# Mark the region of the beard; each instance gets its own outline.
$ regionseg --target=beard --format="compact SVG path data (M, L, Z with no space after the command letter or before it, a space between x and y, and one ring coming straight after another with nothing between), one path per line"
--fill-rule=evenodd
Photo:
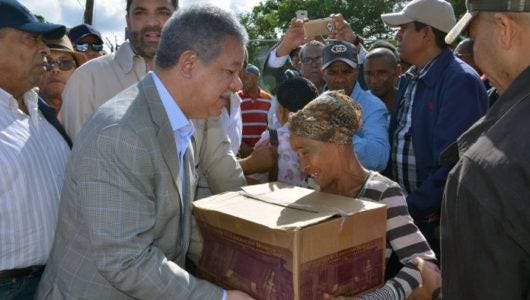
M130 31L130 40L132 47L136 53L142 57L149 59L153 59L159 46L159 41L155 42L145 40L145 34L148 32L156 32L159 34L161 33L162 27L158 26L149 26L145 27L138 31Z

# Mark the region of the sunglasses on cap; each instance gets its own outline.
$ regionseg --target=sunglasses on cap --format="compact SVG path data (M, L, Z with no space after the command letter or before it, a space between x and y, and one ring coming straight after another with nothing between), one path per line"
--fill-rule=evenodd
M56 66L62 71L67 71L71 70L76 67L76 63L75 60L62 59L58 60L54 60L48 59L47 62L47 68L46 66L47 71L51 71L55 68L53 67Z
M74 45L77 52L86 52L90 49L93 51L98 52L103 50L103 44L99 43L82 43Z

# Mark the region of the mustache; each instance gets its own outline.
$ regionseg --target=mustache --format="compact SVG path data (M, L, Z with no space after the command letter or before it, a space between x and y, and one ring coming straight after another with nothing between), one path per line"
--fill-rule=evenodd
M143 35L149 32L152 32L161 33L162 29L162 27L160 26L149 26L142 28L140 31L141 34Z

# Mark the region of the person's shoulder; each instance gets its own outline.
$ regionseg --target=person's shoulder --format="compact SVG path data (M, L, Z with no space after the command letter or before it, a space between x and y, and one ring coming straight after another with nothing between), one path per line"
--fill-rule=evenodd
M394 196L403 196L402 190L399 185L395 182L377 172L370 172L369 178L367 180L365 186L365 196L371 200L380 201L386 198Z
M359 92L360 97L357 100L365 113L369 110L370 111L387 111L387 109L383 102L378 97L373 94L369 90L365 90L361 87L359 85L360 93Z
M260 97L261 99L270 100L272 99L272 95L266 91L260 88Z
M114 60L115 55L113 52L112 54L108 54L88 61L77 68L75 72L78 73L93 74L97 74L97 72L101 72L103 68L107 68L111 65ZM105 75L100 73L99 73L99 75Z
M471 81L482 84L480 77L476 71L469 65L460 59L453 55L449 61L446 68L444 72L444 76L448 81L448 79L459 80ZM443 82L446 80L442 80L442 84Z

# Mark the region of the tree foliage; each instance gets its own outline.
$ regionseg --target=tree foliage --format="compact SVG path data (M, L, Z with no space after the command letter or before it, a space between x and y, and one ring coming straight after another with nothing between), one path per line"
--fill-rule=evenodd
M249 13L240 16L240 20L247 30L250 38L254 42L249 45L249 53L252 62L257 62L257 57L259 53L263 53L262 47L273 45L270 43L259 43L258 40L275 40L280 38L287 29L291 18L296 15L296 10L307 10L310 19L315 19L327 17L331 14L337 13L341 13L351 25L352 29L358 34L370 40L379 39L387 39L392 38L394 31L386 26L385 26L380 17L381 14L399 10L408 2L403 0L267 0L262 2ZM457 19L466 12L465 5L465 0L452 0L449 2L453 5Z

